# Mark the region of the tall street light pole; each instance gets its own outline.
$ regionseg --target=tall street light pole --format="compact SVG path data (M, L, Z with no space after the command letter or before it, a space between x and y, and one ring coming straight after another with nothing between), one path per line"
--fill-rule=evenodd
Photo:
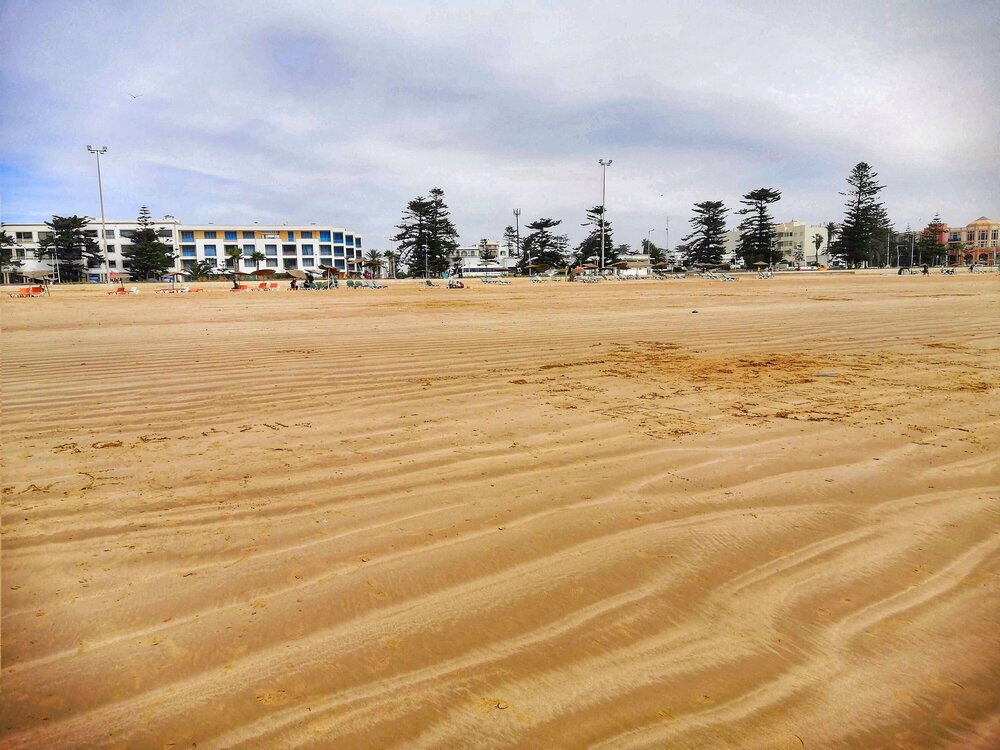
M517 208L512 210L515 218L516 238L516 249L518 258L520 258L522 249L521 247L519 233L519 218L521 214L521 209ZM530 256L528 262L530 265ZM530 276L530 269L529 274Z
M601 216L601 271L603 272L605 264L605 224L606 202L606 173L607 167L611 165L614 160L608 159L609 160L599 159L599 164L603 167L602 176L602 193Z
M99 190L99 195L101 214L101 243L104 268L104 275L106 280L110 281L110 271L107 248L105 221L105 213L103 199L103 191L100 164L100 155L106 153L108 149L104 146L97 148L87 145L87 151L96 155Z

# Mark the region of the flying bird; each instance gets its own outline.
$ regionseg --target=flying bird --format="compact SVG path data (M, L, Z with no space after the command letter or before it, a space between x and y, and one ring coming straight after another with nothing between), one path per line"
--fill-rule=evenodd
M136 99L142 96L141 94L137 94L139 95L129 93L130 96L134 99Z

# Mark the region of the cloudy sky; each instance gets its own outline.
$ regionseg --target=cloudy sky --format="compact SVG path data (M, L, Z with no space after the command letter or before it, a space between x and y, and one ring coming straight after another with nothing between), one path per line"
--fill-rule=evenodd
M601 158L614 159L607 175L607 204L618 242L638 244L650 228L661 246L668 215L671 246L684 234L694 201L723 200L732 207L747 190L767 185L784 191L775 216L817 222L841 219L845 176L856 162L869 161L887 186L883 196L896 226L925 224L936 211L950 224L964 224L984 214L1000 219L1000 2L969 2L543 2L370 2L155 2L0 0L0 209L4 221L41 221L53 214L98 213L94 159L85 144L109 146L103 163L107 218L133 219L141 203L189 222L332 223L363 232L369 247L384 249L407 199L442 187L464 242L500 236L517 206L525 223L543 216L561 219L574 244L583 236L584 211L601 200Z

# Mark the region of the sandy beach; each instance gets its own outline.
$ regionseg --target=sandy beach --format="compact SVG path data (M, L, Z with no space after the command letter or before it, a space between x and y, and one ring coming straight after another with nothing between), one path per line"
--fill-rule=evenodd
M1000 384L1000 276L902 277L875 274L790 273L771 280L514 284L452 290L391 281L388 289L230 294L222 283L197 294L109 297L99 288L60 288L44 299L2 299L2 748L993 748L1000 744Z

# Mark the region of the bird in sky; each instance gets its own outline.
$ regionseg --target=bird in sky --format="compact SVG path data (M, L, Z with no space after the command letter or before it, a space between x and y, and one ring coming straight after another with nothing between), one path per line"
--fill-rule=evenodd
M129 93L130 96L134 99L136 99L142 96L141 94L137 94L139 95Z

